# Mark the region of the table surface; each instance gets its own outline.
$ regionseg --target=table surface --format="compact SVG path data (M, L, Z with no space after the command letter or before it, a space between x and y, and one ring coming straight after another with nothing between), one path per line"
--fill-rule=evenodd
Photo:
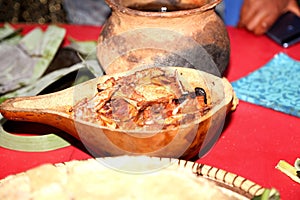
M227 123L219 140L208 153L197 161L209 165L237 174L253 181L265 187L270 188L274 187L280 192L283 200L300 199L300 185L294 182L275 168L279 160L283 159L292 164L300 154L300 119L296 117L242 101L240 101L236 111L231 114L227 119ZM234 81L246 75L262 66L272 59L275 54L282 52L297 60L300 60L300 44L285 49L274 43L265 36L255 36L245 30L229 27L227 28L231 43L231 51L229 67L225 75L229 81ZM24 152L16 151L0 148L0 179L12 174L24 171L44 163L55 163L91 158L91 155L76 145L71 146L48 152ZM67 29L67 35L64 44L68 44L67 38L70 37L80 40L97 40L102 27L70 25L61 25ZM24 34L36 26L34 25L15 25L18 27L23 27Z

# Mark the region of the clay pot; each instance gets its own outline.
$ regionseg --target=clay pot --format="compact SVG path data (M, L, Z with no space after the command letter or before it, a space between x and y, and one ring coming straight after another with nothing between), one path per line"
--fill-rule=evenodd
M183 0L179 1L169 0L106 0L107 4L111 7L112 11L111 15L103 27L102 31L99 38L99 44L97 50L97 55L101 65L107 74L125 71L137 67L182 66L202 70L218 76L222 76L228 64L230 49L230 45L228 36L225 25L213 8L223 0Z

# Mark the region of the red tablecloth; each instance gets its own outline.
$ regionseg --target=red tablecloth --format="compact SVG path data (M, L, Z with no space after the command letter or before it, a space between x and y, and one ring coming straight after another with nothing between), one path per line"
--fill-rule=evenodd
M293 164L297 157L300 157L300 119L292 116L248 103L241 101L238 108L229 118L220 139L208 154L197 161L240 175L249 179L265 187L269 188L274 187L280 191L283 200L300 199L300 185L294 182L275 168L277 163L281 158ZM276 54L280 52L284 52L294 59L300 60L300 43L287 49L282 48L274 43L264 36L255 36L246 31L228 27L228 31L231 42L231 54L229 67L226 76L231 82L246 75L265 64ZM43 163L53 163L64 162L76 159L86 159L92 157L87 153L75 146L68 147L49 152L37 153L27 153L0 148L0 179L8 175L17 173L39 165ZM100 27L63 25L67 30L67 38L70 37L80 40L93 40L97 39L101 29ZM24 26L24 34L32 29L35 25L17 25ZM65 44L69 43L66 39Z

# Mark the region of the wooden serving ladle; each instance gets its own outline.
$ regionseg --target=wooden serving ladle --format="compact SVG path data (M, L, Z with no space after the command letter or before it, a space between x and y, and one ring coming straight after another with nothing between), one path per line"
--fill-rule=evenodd
M92 98L97 92L97 83L103 82L112 76L116 78L126 75L130 72L102 76L58 92L37 96L11 98L0 104L0 111L3 116L10 120L35 122L49 125L60 129L82 141L88 149L100 156L122 155L126 154L135 155L145 154L153 156L168 157L181 157L185 158L194 157L199 151L207 138L212 138L219 133L224 123L224 119L229 110L235 109L237 102L235 95L230 83L224 78L220 78L210 74L189 68L165 67L166 70L178 70L180 76L184 78L194 87L201 87L206 89L208 95L208 99L212 106L211 110L204 116L189 124L185 124L179 127L170 130L148 131L127 130L113 129L74 119L71 109L76 103L84 98Z

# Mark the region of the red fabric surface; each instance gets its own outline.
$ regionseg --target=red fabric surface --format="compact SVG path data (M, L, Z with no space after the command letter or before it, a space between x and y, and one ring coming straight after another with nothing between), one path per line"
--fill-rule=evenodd
M220 139L208 154L199 160L199 162L214 166L237 174L249 179L265 187L274 187L280 191L283 200L300 199L300 185L292 181L286 176L279 172L275 167L279 160L283 159L292 164L296 158L300 156L300 119L292 116L248 103L240 101L236 111L232 113L228 121L228 125L224 130ZM229 68L226 75L229 81L234 81L246 75L264 65L276 54L280 52L284 52L293 58L300 61L300 43L287 49L282 48L270 40L265 36L255 36L246 31L228 27L228 30L231 42L231 55Z
M249 179L265 187L278 189L283 200L300 199L300 185L294 182L275 168L277 163L281 158L292 164L298 156L300 158L300 119L292 116L248 103L241 101L236 111L231 114L227 119L227 123L220 138L213 148L202 158L197 161L206 164L234 173ZM226 73L226 77L231 81L235 81L267 63L276 53L283 52L295 59L300 60L300 43L285 50L274 43L264 36L255 36L246 31L228 27L228 31L231 42L231 54L229 67ZM76 159L78 160L90 158L91 156L80 148L73 146L53 151L38 153L27 153L0 148L0 179L12 174L18 173L44 163L53 163L64 162ZM63 25L67 30L67 38L72 37L78 40L89 40L98 38L101 28L90 26L81 26ZM18 27L24 27L24 34L32 29L35 25L15 25ZM64 44L68 43L67 39Z

